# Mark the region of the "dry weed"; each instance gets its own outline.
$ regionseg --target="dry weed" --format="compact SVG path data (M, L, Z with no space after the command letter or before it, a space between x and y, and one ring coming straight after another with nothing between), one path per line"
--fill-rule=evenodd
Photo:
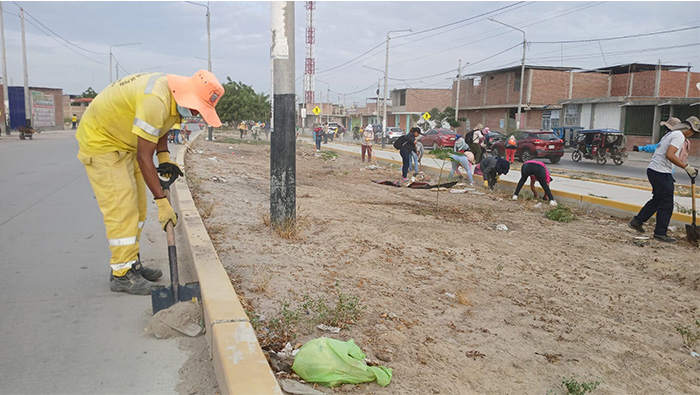
M467 293L466 291L462 290L457 292L457 299L459 303L463 305L468 307L472 307L472 303L468 300Z
M255 273L251 282L250 291L260 293L265 293L272 278L272 274L269 272L263 269L256 265Z

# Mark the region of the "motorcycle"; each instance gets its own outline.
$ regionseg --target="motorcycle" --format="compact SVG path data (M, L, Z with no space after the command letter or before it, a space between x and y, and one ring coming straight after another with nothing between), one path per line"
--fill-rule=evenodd
M578 132L578 137L576 143L576 148L572 154L572 160L579 163L583 158L594 160L600 165L604 165L608 159L612 159L616 166L622 165L627 155L625 146L625 137L622 131L611 129L597 129L593 130L585 130Z

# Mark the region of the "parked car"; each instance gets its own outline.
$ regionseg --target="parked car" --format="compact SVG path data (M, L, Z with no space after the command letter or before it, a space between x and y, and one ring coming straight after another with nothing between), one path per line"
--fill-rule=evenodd
M328 127L329 132L336 134L339 134L344 132L345 130L345 128L340 124L336 122L329 122Z
M502 134L498 132L489 132L484 136L484 140L486 147L487 150L491 150L494 143L498 142L499 141L505 141L506 137Z
M516 133L517 145L515 155L523 162L537 158L548 158L552 164L558 163L564 154L563 141L550 131L522 131ZM492 152L496 155L505 156L505 141L498 141L492 145Z
M448 129L430 129L421 136L421 141L424 147L434 149L448 147L454 147L456 138L456 132L452 130Z
M382 133L382 124L371 124L373 133L374 133L374 141L375 143L379 143L381 141Z
M393 143L395 141L401 136L405 134L404 130L400 128L396 127L387 127L387 138L389 143Z

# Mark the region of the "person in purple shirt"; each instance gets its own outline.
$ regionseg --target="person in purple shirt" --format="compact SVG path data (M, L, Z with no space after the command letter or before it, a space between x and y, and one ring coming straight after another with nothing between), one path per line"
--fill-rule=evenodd
M517 200L520 191L524 185L528 177L530 178L530 186L535 198L538 198L538 194L535 188L535 180L537 180L544 191L546 198L550 201L550 205L557 206L557 203L554 198L549 187L549 184L552 180L548 169L543 162L531 160L523 163L521 170L521 176L512 199Z

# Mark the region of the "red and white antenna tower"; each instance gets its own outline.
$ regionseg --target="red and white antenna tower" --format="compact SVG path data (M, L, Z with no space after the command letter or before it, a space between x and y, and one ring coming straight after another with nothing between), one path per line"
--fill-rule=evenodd
M304 103L315 103L315 30L314 11L316 7L316 1L305 1L305 7L307 11L306 44L305 72L304 73Z

